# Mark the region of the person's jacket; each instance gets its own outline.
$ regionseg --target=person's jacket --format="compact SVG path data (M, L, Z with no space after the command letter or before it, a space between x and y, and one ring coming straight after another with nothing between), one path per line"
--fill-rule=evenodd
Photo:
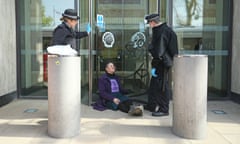
M175 46L176 48L174 49L177 49L177 41L176 39L173 39L173 37L177 37L176 36L172 29L165 23L164 23L158 26L153 28L152 31L153 32L152 37L151 45L149 47L149 51L151 54L153 58L153 62L157 62L155 63L157 64L153 63L152 64L153 67L158 67L155 65L159 65L159 64L161 60L158 59L160 59L165 55L166 57L165 53L167 53L171 55L172 58L173 56L170 49L173 49L169 46Z
M76 49L76 39L78 39L88 36L88 33L86 32L77 32L75 31L71 28L64 22L61 23L63 24L58 25L53 32L52 46L53 45L68 45L68 44L74 49Z
M152 28L152 40L151 44L149 48L149 52L150 52L153 58L160 58L164 53L168 47L168 43L169 43L171 37L171 33L172 29L169 27L168 27L166 23L164 23L156 27Z
M119 88L119 92L122 94L126 94L127 92L127 90L123 89L121 85L119 77L114 74L115 75L111 75L104 73L106 74L104 74L100 77L98 82L99 94L100 98L104 105L106 102L107 101L113 101L114 97L112 94L111 85L110 79L115 79L117 81Z
M102 111L107 109L106 104L109 100L110 101L112 102L114 98L112 94L111 88L111 84L110 79L115 79L117 82L119 86L119 92L122 94L127 94L129 91L122 88L119 77L114 74L115 75L110 75L106 73L102 75L99 79L98 83L99 95L99 99L94 103L92 105L94 109Z

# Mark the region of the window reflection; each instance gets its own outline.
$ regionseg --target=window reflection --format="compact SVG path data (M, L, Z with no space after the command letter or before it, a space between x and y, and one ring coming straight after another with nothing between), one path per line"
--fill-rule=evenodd
M229 33L229 21L230 16L229 13L230 9L228 0L221 0L217 1L207 0L174 0L173 5L173 24L174 28L177 33L179 42L180 53L185 54L203 54L208 55L208 83L209 97L222 96L226 96L227 86L227 74L228 52L228 48L227 44L231 43L228 37Z
M55 27L61 23L60 19L64 10L68 8L74 8L74 0L69 1L63 0L42 0L42 4L43 8L42 13L43 13L42 18L43 27L47 27L52 26L50 27Z
M200 26L200 28L203 24L203 0L176 0L174 1L173 10L173 25L177 27L181 27Z
M29 0L20 0L17 2L18 10L17 14L19 22L18 20L20 32L19 37L21 38L20 43L21 53L21 95L25 97L47 97L47 56L45 53L47 47L51 42L52 32L56 25L60 23L60 19L62 12L65 8L74 8L74 0L70 1L58 0L33 0L35 1Z

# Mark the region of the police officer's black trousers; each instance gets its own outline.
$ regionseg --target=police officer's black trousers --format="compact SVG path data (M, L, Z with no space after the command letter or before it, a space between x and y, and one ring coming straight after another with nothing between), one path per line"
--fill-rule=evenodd
M150 86L148 92L148 101L147 106L146 106L148 110L153 111L151 112L155 111L156 106L159 106L161 112L168 113L169 111L169 107L170 91L168 83L168 79L167 77L168 75L166 71L165 74L160 75L157 77L152 77L150 81ZM164 77L165 75L165 79Z

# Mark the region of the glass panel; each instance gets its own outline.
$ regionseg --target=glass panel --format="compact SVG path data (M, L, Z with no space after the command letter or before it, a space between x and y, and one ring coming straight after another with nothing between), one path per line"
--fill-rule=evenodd
M230 45L231 41L229 38L230 33L229 29L230 23L230 5L229 0L208 0L210 1L205 1L204 6L203 30L203 47L205 51L204 53L208 54L209 58L208 69L209 73L208 74L208 86L209 94L210 98L220 97L224 97L227 96L227 90L228 78L227 80L228 71L229 43Z
M125 88L130 89L134 91L134 95L138 95L145 92L148 84L149 79L148 68L148 59L147 55L146 42L148 34L145 30L144 20L144 16L147 14L148 8L147 2L143 0L126 1L122 0L113 1L105 0L98 0L97 3L97 13L100 17L103 16L103 28L101 25L101 21L97 19L97 25L96 38L97 44L96 48L98 55L97 54L96 67L97 77L94 78L98 79L104 72L106 62L111 61L116 65L117 69L116 75L119 75L122 80L122 83ZM97 84L94 84L95 92L97 92ZM113 41L108 42L108 38L111 38L112 35Z
M179 42L180 53L185 54L204 54L208 55L208 98L210 98L226 96L227 88L227 75L228 71L227 67L228 63L228 51L229 47L226 45L230 43L229 37L229 30L230 6L228 0L218 0L220 1L212 0L173 0L173 24L174 28L177 33Z
M21 97L40 97L47 98L47 55L45 54L47 46L50 44L53 30L60 22L60 18L63 11L66 7L70 8L74 8L74 0L66 2L63 0L50 0L52 1L44 0L19 0L17 3L18 9L19 11L17 12L19 27L20 35L19 33L20 41L20 45L21 53L20 51L21 63L21 75L20 79L21 83Z
M195 44L201 39L202 39L203 17L203 0L174 0L173 3L173 26L176 32L177 32L179 43L179 47L181 51L181 53L194 53Z

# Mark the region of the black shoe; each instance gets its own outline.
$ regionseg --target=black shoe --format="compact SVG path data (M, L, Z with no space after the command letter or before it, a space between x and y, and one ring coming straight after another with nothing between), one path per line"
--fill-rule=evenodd
M170 113L166 113L159 111L158 112L154 112L153 111L152 116L160 117L161 116L168 116L169 114Z
M160 111L160 106L158 104L155 108L154 112L156 112Z

